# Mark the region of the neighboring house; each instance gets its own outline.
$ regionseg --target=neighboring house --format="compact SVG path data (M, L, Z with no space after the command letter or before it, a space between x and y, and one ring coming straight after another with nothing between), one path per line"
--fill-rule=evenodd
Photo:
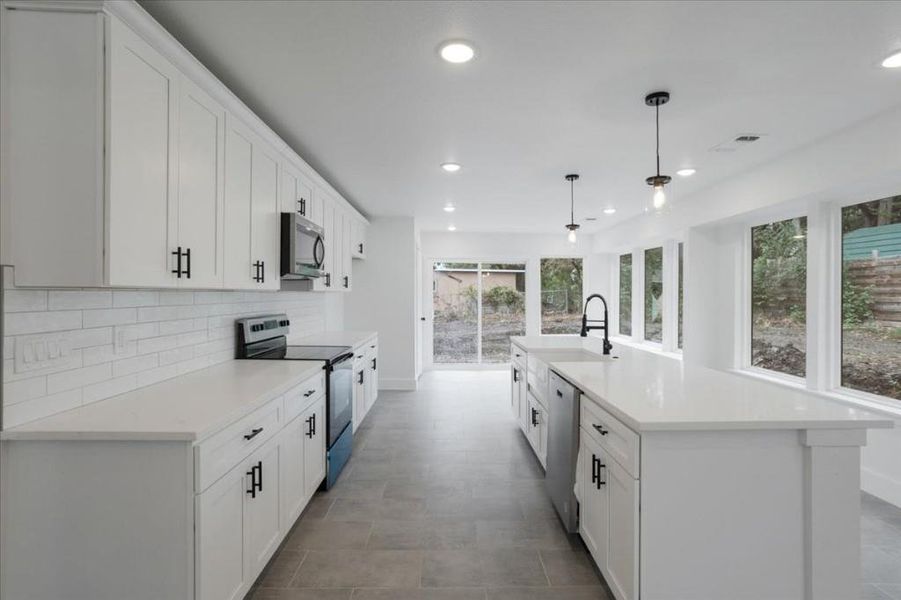
M436 310L453 309L462 309L475 298L474 294L478 286L478 270L474 268L443 268L439 266L434 270L433 291ZM498 286L509 287L525 294L525 269L482 269L482 292ZM472 289L471 296L466 294L468 289Z

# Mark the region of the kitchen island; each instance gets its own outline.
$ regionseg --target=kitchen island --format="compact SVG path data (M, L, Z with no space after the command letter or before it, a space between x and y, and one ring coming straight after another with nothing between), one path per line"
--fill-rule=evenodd
M514 352L528 361L533 355L581 392L577 484L580 507L579 532L617 599L847 599L859 596L860 553L859 532L860 447L866 443L866 429L893 426L890 419L804 391L722 371L684 365L679 359L618 344L611 357L567 361L567 352L598 350L599 339L558 336L512 338ZM547 411L554 412L555 390L537 390L547 398Z

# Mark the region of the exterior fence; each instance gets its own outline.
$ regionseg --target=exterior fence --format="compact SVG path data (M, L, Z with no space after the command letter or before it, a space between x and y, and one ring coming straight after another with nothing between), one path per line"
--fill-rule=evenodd
M884 258L853 260L845 262L847 269L846 274L847 278L856 285L869 289L873 303L872 308L874 319L881 324L896 327L901 326L901 256L891 258Z

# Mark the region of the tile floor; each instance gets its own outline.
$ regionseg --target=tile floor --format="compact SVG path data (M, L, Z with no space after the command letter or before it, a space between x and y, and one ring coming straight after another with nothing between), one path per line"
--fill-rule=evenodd
M383 392L355 438L354 455L335 488L314 498L247 598L251 600L613 600L578 537L564 534L543 487L542 472L508 410L508 371L438 371L424 374L418 392ZM901 510L864 495L862 524L863 600L901 600Z

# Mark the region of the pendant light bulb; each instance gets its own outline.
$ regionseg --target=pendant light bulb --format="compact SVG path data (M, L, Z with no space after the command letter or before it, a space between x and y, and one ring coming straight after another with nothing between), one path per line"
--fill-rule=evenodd
M574 229L569 231L567 238L569 242L570 243L575 244L577 240L577 237L576 232Z
M654 185L653 201L653 205L656 210L659 210L663 208L666 202L666 196L663 185Z

